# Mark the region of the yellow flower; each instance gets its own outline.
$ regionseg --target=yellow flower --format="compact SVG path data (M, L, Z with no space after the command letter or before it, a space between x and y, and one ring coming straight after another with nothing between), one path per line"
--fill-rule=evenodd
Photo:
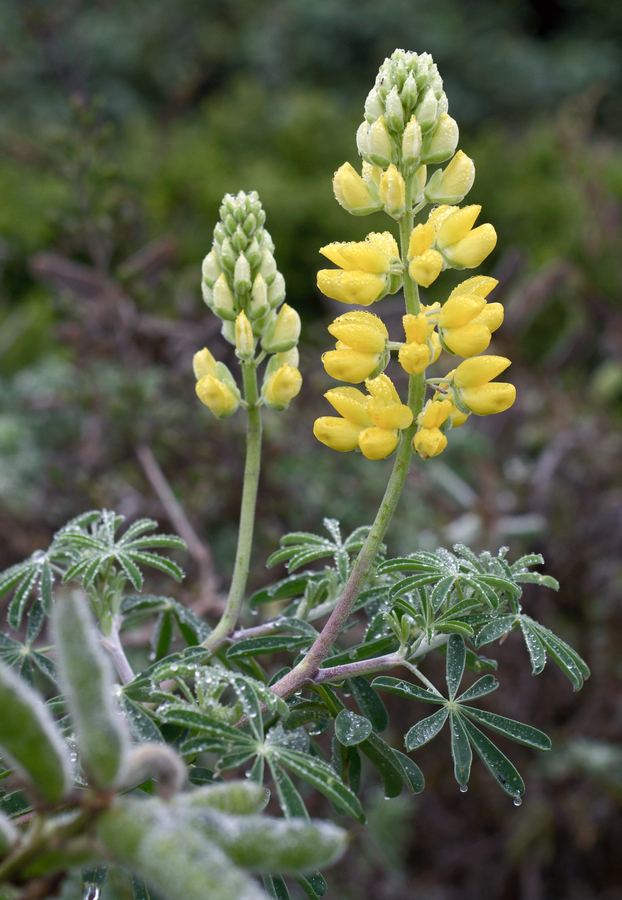
M392 163L380 179L379 188L380 197L387 211L392 215L396 215L404 211L405 197L405 182L403 176Z
M368 235L365 241L341 243L335 242L320 249L321 253L337 265L340 269L320 270L317 276L318 287L327 296L345 303L367 306L385 296L391 286L390 272L392 264L399 262L399 250L394 238L388 233L379 234L373 233Z
M323 363L328 374L335 378L352 383L357 383L371 376L383 361L388 333L384 323L376 316L363 310L346 313L334 320L327 330L338 339L336 350L325 353L322 358Z
M447 444L447 438L440 429L443 424L451 414L452 403L446 399L435 399L428 402L418 418L419 428L413 442L415 451L424 459L438 455L444 450Z
M285 410L293 398L299 393L302 383L302 377L298 369L288 365L283 365L278 368L270 377L265 388L264 395L264 400L267 406L278 411Z
M487 305L486 296L498 283L496 279L484 276L478 276L467 280L454 289L440 311L438 318L439 333L443 345L452 353L466 357L470 357L480 353L488 347L491 339L491 332L498 328L503 320L503 307L498 303Z
M430 202L452 204L460 202L469 191L474 183L475 169L473 161L462 152L458 151L444 171L437 170L427 185L425 192L426 199Z
M488 383L495 377L505 370L511 363L507 358L495 356L477 356L466 360L458 366L453 374L452 382L454 393L454 401L459 410L466 412L471 411L478 415L487 415L505 411L514 403L516 392L514 385L503 383Z
M474 205L442 213L442 219L437 218L438 227L435 244L436 248L452 268L473 268L478 266L490 253L496 245L497 237L494 227L488 223L473 229L473 225L481 210L481 206Z
M234 413L237 409L239 405L239 397L231 388L228 384L220 380L213 375L209 374L202 377L197 381L196 388L196 392L200 400L219 418L225 418Z
M328 391L325 396L343 418L322 417L314 423L314 434L318 440L335 450L348 451L358 447L368 459L381 459L391 454L399 442L399 431L412 423L412 413L408 407L402 404L395 388L387 376L381 375L373 379L365 381L370 397L366 397L359 389L351 387L339 387Z
M435 237L435 230L433 224L429 222L425 224L418 224L413 230L410 237L408 252L409 268L409 273L414 280L423 287L427 287L435 281L443 268L443 258L436 250L430 249Z
M364 215L380 209L382 204L374 197L365 181L355 170L350 163L345 162L335 173L333 181L333 188L336 199L343 208L355 215Z
M253 334L252 327L244 311L240 312L235 321L235 342L236 354L240 359L249 360L254 356L255 339Z
M436 361L441 351L441 346L438 336L434 331L434 324L425 316L425 310L417 315L408 314L403 317L403 323L407 341L403 344L398 353L398 359L405 371L412 375L417 375L423 372L431 362Z

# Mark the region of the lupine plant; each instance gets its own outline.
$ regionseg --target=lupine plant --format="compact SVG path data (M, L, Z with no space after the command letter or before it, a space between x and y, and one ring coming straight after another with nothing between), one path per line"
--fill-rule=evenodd
M319 251L336 267L318 272L318 288L333 300L355 306L328 326L337 346L322 356L327 374L341 383L325 393L337 415L318 418L313 434L332 451L361 452L371 465L393 465L375 521L344 536L336 519L325 518L322 533L287 533L266 565L285 564L289 575L249 596L247 588L260 468L263 406L283 414L302 387L298 363L299 315L285 301L285 287L257 193L226 194L202 270L203 297L240 362L235 374L204 347L193 357L197 396L217 418L246 414L247 442L237 553L224 613L212 627L172 597L142 593L145 566L181 580L179 564L157 551L184 549L180 538L152 533L157 523L142 519L120 533L122 517L108 511L83 513L58 532L49 548L6 571L0 578L2 594L12 592L7 621L16 636L0 635L0 741L3 757L0 827L0 895L11 900L52 896L68 875L81 870L85 898L97 898L110 865L126 870L135 899L205 900L285 899L296 882L310 900L323 897L327 884L318 870L342 854L349 821L366 821L360 794L363 756L377 772L388 798L425 788L415 752L449 724L451 761L460 791L466 791L474 755L517 806L526 788L520 774L487 733L499 734L537 750L549 750L550 740L542 731L480 707L480 700L498 687L495 660L479 653L514 630L522 632L534 675L552 658L578 690L590 672L575 650L521 610L523 584L557 589L555 580L532 569L544 561L534 553L510 562L506 549L478 554L463 545L391 559L383 542L414 455L420 464L439 454L470 416L502 413L514 403L515 387L494 380L511 361L485 352L504 315L501 303L488 301L496 279L470 274L441 303L423 304L418 296L448 269L476 269L496 245L492 224L475 225L481 207L461 204L474 182L475 164L462 152L438 71L429 55L397 51L383 65L365 103L365 118L357 132L362 174L346 162L333 177L336 200L354 216L384 210L396 227L358 242L334 242ZM122 631L144 621L153 621L151 661L135 673L124 651ZM410 727L397 747L383 739L390 720L381 695L389 693L413 702ZM404 297L403 340L391 340L381 314L383 297L401 291ZM306 805L315 792L325 795L339 823L311 820ZM445 686L432 682L426 659L433 653L445 656ZM391 365L408 373L408 388L402 397L388 373ZM279 612L250 627L244 614L270 608ZM461 359L432 372L443 352ZM41 634L50 615L50 641L42 646ZM261 814L271 795L271 815ZM477 674L462 685L466 669Z

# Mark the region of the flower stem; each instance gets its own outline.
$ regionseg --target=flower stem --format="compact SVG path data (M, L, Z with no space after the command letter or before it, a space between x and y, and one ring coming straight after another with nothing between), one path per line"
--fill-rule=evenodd
M245 398L248 404L247 436L246 455L237 549L231 585L225 609L218 624L201 646L214 651L224 643L237 624L245 593L250 563L261 458L262 423L258 404L259 396L255 361L247 362L242 361L241 365L242 369Z

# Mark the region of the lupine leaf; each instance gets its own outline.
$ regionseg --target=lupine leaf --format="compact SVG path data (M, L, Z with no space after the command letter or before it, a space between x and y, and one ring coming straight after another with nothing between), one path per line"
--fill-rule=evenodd
M317 872L312 874L294 876L295 881L300 885L310 900L320 900L325 894L327 890L327 884L321 873Z
M495 779L509 795L516 798L523 795L525 788L524 783L519 773L509 760L488 738L467 719L463 717L463 724L472 745L475 750Z
M176 581L181 582L184 577L184 572L177 564L170 560L157 554L148 553L143 551L139 552L133 551L131 556L134 560L143 564L160 570L174 578Z
M371 686L381 690L386 690L390 692L406 698L431 703L440 703L445 702L444 698L440 692L433 693L433 692L403 680L387 676L381 676L374 679Z
M464 672L466 657L466 650L463 638L458 635L451 635L447 644L446 665L446 681L449 693L449 699L453 701L463 676Z
M141 706L133 701L127 696L122 694L120 700L133 736L142 743L147 742L163 742L163 737L157 725Z
M530 620L520 616L519 622L530 658L533 674L538 674L542 672L546 663L546 649Z
M499 684L492 675L485 675L479 679L469 688L462 693L456 700L456 702L463 703L488 694L497 689Z
M431 715L419 721L418 723L411 727L405 736L405 744L408 751L414 750L428 742L438 734L446 722L449 712L448 707L444 706L442 708Z
M356 797L337 777L333 769L320 759L280 746L277 751L279 760L296 775L309 783L350 816L360 822L365 822L365 817L361 805Z
M491 643L510 631L516 621L516 615L504 615L494 619L484 626L478 634L474 644L478 648L486 644Z
M374 731L381 733L388 727L389 721L388 713L382 700L366 679L360 675L349 679L349 684L355 699L362 713L371 721Z
M465 728L462 722L462 718L458 712L450 711L451 750L452 756L454 762L454 772L456 780L460 785L466 785L469 779L472 760L472 753L471 749Z
M414 763L402 754L400 755L376 734L372 733L367 740L359 745L359 749L367 756L378 771L384 783L385 796L392 797L400 794L404 783L411 792L419 792L423 786L423 775ZM407 760L406 764L402 760ZM417 788L420 783L421 788Z
M549 588L558 591L560 586L558 581L551 576L545 575L535 572L526 572L524 573L519 573L514 576L514 581L518 583L530 583Z
M32 591L37 583L40 573L39 567L35 567L27 572L26 576L22 580L17 587L8 609L7 620L9 624L14 630L18 630L20 626L25 608Z
M247 639L232 645L227 651L227 660L234 660L245 657L251 657L257 655L268 654L310 646L312 638L306 635L298 636L274 635Z
M367 739L372 730L372 723L366 718L350 711L345 709L340 711L335 720L335 733L340 743L346 746L351 746L356 745Z
M268 897L272 900L290 900L290 895L286 885L282 877L278 875L263 875L263 883Z
M296 788L293 782L283 768L272 758L268 757L268 762L273 779L276 787L280 805L283 812L287 818L303 818L310 821L308 812L300 794Z
M461 705L462 712L480 724L485 725L492 730L507 737L516 742L540 750L551 750L551 741L546 734L531 726L487 711Z

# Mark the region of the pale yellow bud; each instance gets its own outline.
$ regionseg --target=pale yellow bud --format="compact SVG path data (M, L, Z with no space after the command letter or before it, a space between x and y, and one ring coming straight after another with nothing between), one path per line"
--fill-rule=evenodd
M367 136L367 155L370 162L385 168L389 166L392 161L393 149L391 139L385 121L384 116L380 116L369 128Z
M421 129L414 114L410 119L404 130L402 141L402 149L403 163L406 165L414 165L419 158L421 153L422 141Z
M459 202L469 191L474 183L475 169L473 161L459 150L438 179L438 171L430 181L425 191L426 198L431 202L446 203L450 204Z
M426 138L421 155L423 160L427 163L437 164L443 162L448 159L454 154L459 138L459 133L458 126L455 120L445 113L440 118L432 133Z
M216 376L216 360L207 348L204 348L193 356L193 369L196 379L199 380L208 375Z
M240 358L246 360L252 359L254 355L255 341L251 325L245 313L241 312L237 317L235 321L235 339L236 355Z
M333 179L333 188L336 199L343 208L350 212L371 212L380 208L380 204L373 197L368 187L362 178L347 161L336 172Z
M235 299L229 287L225 274L221 273L216 280L213 287L213 310L219 317L228 321L235 321L236 315L235 307L236 307Z
M297 344L300 335L301 323L297 311L285 303L281 308L274 322L270 324L262 340L262 346L265 351L270 353L285 352Z
M212 375L206 375L199 380L196 385L196 392L200 400L219 418L225 418L234 413L237 409L239 405L239 399L229 386Z
M295 368L285 364L275 371L270 378L266 387L264 397L266 404L271 408L281 411L287 408L292 399L299 393L302 383L302 378L300 372Z
M379 189L380 196L385 207L388 212L394 215L404 211L405 199L405 182L403 176L392 163L382 177L380 182Z

